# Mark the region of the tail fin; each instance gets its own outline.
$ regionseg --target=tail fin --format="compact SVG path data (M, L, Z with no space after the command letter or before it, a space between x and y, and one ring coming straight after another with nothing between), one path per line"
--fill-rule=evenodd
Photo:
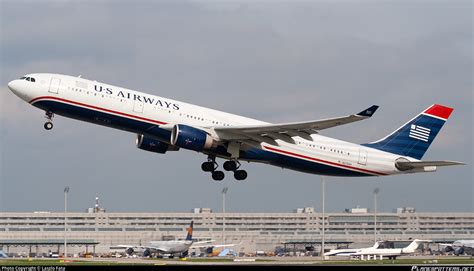
M193 222L192 220L190 226L187 230L187 235L185 240L190 241L192 240L193 226Z
M415 251L419 246L419 245L423 243L428 243L433 241L429 240L422 240L416 239L411 243L407 246L408 247L403 248L403 252L406 253L411 253L415 252Z
M412 157L416 159L421 159L436 136L454 109L438 104L433 104L421 113L409 121L397 130L380 140L371 143L361 144L365 146L400 155Z

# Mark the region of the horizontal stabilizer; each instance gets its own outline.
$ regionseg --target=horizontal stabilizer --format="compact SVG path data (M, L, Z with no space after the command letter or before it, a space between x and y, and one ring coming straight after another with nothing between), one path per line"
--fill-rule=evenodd
M450 166L457 165L465 165L464 163L455 161L416 161L414 162L403 159L404 160L398 160L394 163L399 170L403 171L417 169L422 169L426 167Z

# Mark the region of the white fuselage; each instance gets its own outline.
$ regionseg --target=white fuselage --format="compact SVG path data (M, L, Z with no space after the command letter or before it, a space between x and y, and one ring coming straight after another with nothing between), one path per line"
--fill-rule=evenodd
M12 81L10 87L15 94L24 100L44 110L50 110L57 114L98 124L128 131L139 134L146 133L151 129L159 129L163 135L160 140L169 144L168 130L159 128L171 124L184 124L195 127L213 127L268 124L266 122L169 99L81 78L57 74L42 74L27 75L35 78L36 82L29 82L24 80ZM316 134L311 134L313 141L306 140L299 137L294 137L295 144L276 139L277 145L273 145L263 142L254 147L254 152L250 151L238 159L267 163L277 166L315 174L342 176L377 176L404 173L395 168L395 160L403 156L393 154L372 148L327 137ZM417 161L409 157L403 157L408 160Z
M193 243L192 241L184 240L178 240L174 241L151 241L149 244L149 248L155 249L161 253L169 254L176 253L181 253L186 252L190 248Z

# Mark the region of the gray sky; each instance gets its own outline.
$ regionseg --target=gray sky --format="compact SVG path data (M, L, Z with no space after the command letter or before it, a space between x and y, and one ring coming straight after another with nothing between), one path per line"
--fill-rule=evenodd
M81 211L92 206L95 195L99 195L108 211L187 211L194 207L209 207L220 211L222 187L228 186L228 211L286 212L298 207L313 206L320 210L320 177L259 164L243 164L250 176L245 182L236 182L229 173L221 184L214 181L199 169L205 155L183 150L163 155L141 151L134 146L135 135L57 116L54 129L48 132L43 129L43 112L30 106L12 94L6 86L9 81L27 73L48 72L75 75L271 122L299 121L338 116L357 112L373 104L382 106L372 119L325 131L324 135L360 143L373 141L386 135L433 103L442 103L456 109L423 159L465 161L467 166L446 168L434 173L375 178L329 178L327 184L327 211L338 211L357 205L372 207L372 190L379 186L379 209L386 211L402 206L412 206L421 211L474 211L473 165L473 52L472 1L142 1L8 1L0 1L1 18L0 135L0 211L60 211L63 207L63 187L70 186L70 210Z

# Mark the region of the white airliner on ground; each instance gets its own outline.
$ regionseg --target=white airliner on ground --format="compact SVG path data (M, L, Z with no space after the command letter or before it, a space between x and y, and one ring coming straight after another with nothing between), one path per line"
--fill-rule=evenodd
M444 251L448 252L453 251L454 255L458 256L461 255L465 254L469 255L474 256L474 240L457 240L450 244L440 244L440 246L444 247Z
M376 242L373 247L354 249L340 249L332 250L324 254L326 256L344 256L357 257L361 259L365 257L376 259L379 257L379 259L383 259L383 257L387 257L390 259L395 259L399 256L413 254L419 246L420 244L424 243L433 242L430 240L423 240L415 239L407 246L403 248L379 248L380 242Z
M126 249L127 254L131 255L137 250L143 251L143 256L147 257L156 254L163 256L163 255L167 255L171 258L177 255L181 258L188 257L188 250L191 248L206 248L229 247L236 246L236 244L218 245L212 245L213 240L205 241L194 242L192 238L193 228L193 222L192 220L190 226L187 230L187 234L185 240L156 241L150 241L148 245L143 246L133 245L123 245L113 246L116 248L122 248Z
M458 165L463 163L448 161L420 161L426 151L454 109L436 104L432 105L392 133L380 140L370 143L360 145L318 135L319 131L372 117L378 106L374 105L357 114L334 118L301 122L274 124L148 94L81 78L57 74L36 73L29 74L8 83L10 90L28 103L45 111L48 120L43 126L49 131L53 126L52 121L54 114L128 131L137 134L137 148L158 153L177 150L181 148L208 154L207 162L202 163L201 169L212 174L212 178L219 181L224 178L224 172L219 170L216 157L228 160L223 164L224 170L233 172L236 180L244 180L247 176L247 172L240 169L240 161L259 162L308 173L335 176L381 176L405 173L428 172L435 171L438 166Z

